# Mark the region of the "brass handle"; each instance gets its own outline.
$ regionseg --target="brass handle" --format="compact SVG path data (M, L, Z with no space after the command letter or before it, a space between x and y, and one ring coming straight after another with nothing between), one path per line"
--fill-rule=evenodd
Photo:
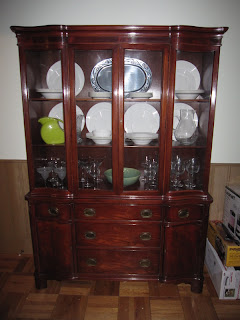
M142 232L140 235L140 239L144 241L148 241L151 240L151 236L152 237L150 232Z
M180 209L178 212L178 217L182 219L190 217L189 216L189 210L185 208L184 209Z
M92 240L96 238L96 233L93 231L89 231L85 232L85 238L88 239Z
M96 258L88 258L86 262L88 266L96 266L97 265L97 261Z
M139 261L140 267L145 268L146 268L150 267L151 263L152 262L148 259L143 259Z
M48 213L52 216L57 217L59 214L59 209L56 207L51 207L48 209Z
M95 209L91 208L85 208L84 211L84 215L87 217L91 217L96 215L96 213Z
M151 218L152 216L152 211L149 209L145 209L141 211L141 214L142 218Z

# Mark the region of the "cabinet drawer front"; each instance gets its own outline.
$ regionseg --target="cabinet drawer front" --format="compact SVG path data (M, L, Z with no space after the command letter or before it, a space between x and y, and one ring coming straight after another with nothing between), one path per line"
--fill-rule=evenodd
M169 221L176 222L192 220L198 220L203 218L204 212L204 206L181 206L183 207L178 206L176 207L172 207L167 211L167 215L166 220Z
M141 250L137 251L131 250L124 250L120 251L114 250L105 250L97 249L99 250L89 249L80 249L77 253L78 272L83 273L89 273L130 274L159 274L159 270L160 250Z
M75 204L75 219L110 219L119 220L123 219L132 220L142 220L146 221L157 220L161 220L162 215L160 206L144 205L120 205L100 204L102 205L97 204L93 204L89 203L90 204Z
M76 235L77 245L82 246L123 246L127 247L131 246L138 247L160 247L161 225L158 223L124 224L100 223L82 222L84 223L76 223Z
M69 220L71 217L71 205L67 204L49 203L43 203L35 205L35 212L37 217L49 218L54 219Z

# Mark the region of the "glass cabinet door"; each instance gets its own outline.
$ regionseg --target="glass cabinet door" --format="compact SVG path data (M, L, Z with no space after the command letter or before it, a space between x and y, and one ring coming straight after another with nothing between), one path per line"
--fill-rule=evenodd
M32 188L44 188L67 189L68 185L67 180L65 137L64 126L64 113L62 67L61 59L62 57L61 50L27 50L25 52L26 56L27 102L29 116L30 136L28 139L32 146L29 150L33 165L32 178L31 177Z
M160 120L163 86L163 52L159 50L157 51L134 50L126 49L124 57L124 149L123 187L124 191L135 190L139 191L148 190L157 190L159 187L159 156L160 141L159 137L160 133Z
M77 184L82 193L85 190L113 190L112 166L112 134L113 130L112 125L112 50L87 50L75 49L73 54L74 56L74 64L75 92L71 93L73 103L76 107L73 118L75 136L76 140L76 153L78 172Z
M204 182L205 161L207 149L208 129L211 103L212 74L214 58L214 52L193 52L177 51L175 82L175 95L173 121L172 146L170 190L174 191L183 190L202 190Z

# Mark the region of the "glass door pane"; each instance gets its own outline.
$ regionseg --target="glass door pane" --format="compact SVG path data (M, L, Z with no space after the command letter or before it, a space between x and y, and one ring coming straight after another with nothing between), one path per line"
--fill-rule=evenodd
M132 190L157 190L159 186L158 184L159 174L158 170L159 166L159 137L161 105L163 64L163 53L159 51L131 50L125 50L124 69L124 161L123 186L125 191Z
M62 189L67 189L66 154L65 149L64 118L64 111L62 83L62 75L61 54L60 50L33 51L28 50L26 53L26 70L28 97L29 114L32 149L32 157L34 172L34 184L36 188L42 187Z
M82 190L86 189L103 190L113 190L112 167L112 50L74 50L75 72L75 98L74 102L76 106L76 137L77 147L78 169L78 187Z
M191 52L177 51L175 83L175 98L173 124L172 147L172 152L170 186L170 190L183 190L202 189L205 166L205 161L207 145L208 127L211 103L210 99L212 82L212 76L214 52Z

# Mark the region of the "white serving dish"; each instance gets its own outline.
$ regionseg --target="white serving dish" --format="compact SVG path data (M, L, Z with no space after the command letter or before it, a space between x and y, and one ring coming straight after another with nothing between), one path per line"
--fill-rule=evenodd
M40 94L42 95L47 99L62 99L62 91L60 90L56 90L50 89L44 88L46 89L36 89L36 92L42 93Z
M100 145L104 145L109 144L112 140L112 136L106 137L99 137L99 136L97 137L95 136L90 132L86 134L86 137L89 139L93 140L96 144Z
M187 100L192 99L196 99L200 94L204 93L204 90L177 90L175 91L175 95L176 95L178 99Z
M153 140L158 138L158 134L154 133L146 132L135 132L131 133L127 133L125 136L126 138L130 139L135 143L133 144L140 145L147 145Z

